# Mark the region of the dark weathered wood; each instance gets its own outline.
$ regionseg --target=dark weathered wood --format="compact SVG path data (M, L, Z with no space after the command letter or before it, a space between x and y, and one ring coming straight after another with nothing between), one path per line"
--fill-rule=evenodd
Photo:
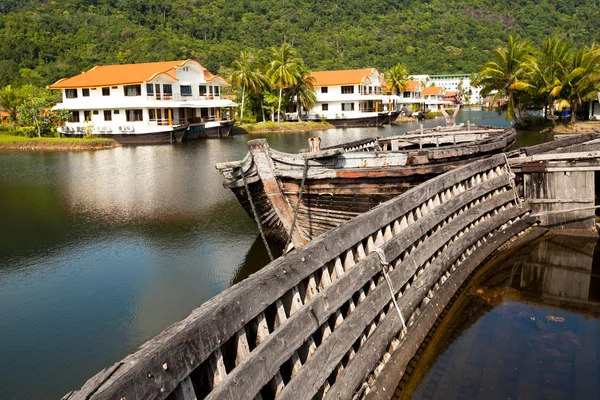
M332 334L327 341L318 348L308 364L320 366L316 368L304 368L299 373L286 387L281 394L281 399L293 399L300 392L307 398L312 398L316 393L337 364L356 340L365 327L383 308L392 299L387 286L383 284L378 286L366 299L357 306L355 311L347 317L344 323L336 330ZM498 195L488 201L480 203L451 221L430 237L404 260L390 275L394 289L399 290L412 277L417 268L421 266L454 235L481 215L511 200L512 197ZM505 216L512 216L515 212L508 211L504 214L499 214L498 220L502 221L500 217ZM465 233L464 238L470 237ZM384 252L387 247L383 245ZM445 251L451 251L451 247Z
M474 251L447 280L436 295L435 301L430 301L413 326L419 327L401 340L400 344L394 351L369 392L364 398L371 400L388 400L392 398L395 389L399 383L409 362L440 314L456 291L476 268L511 238L530 227L530 222L521 220L513 224L499 234L488 240ZM529 243L545 233L546 229L540 229L535 231L519 244Z
M514 207L511 211L496 215L479 224L462 236L445 251L443 256L436 259L411 286L398 302L406 318L412 314L418 305L425 297L427 293L445 271L468 249L476 243L478 239L490 232L495 230L512 218L525 212ZM402 328L398 313L390 313L371 336L342 373L339 380L331 388L328 394L328 398L336 399L350 398L354 390L372 369L373 365L384 355L392 339ZM420 318L409 328L409 337L425 335L431 329L420 324ZM431 302L441 306L440 312L445 306L444 299L437 295ZM417 346L421 343L422 339L417 341ZM464 269L464 265L460 265L460 270ZM522 223L526 227L531 224ZM456 290L456 286L452 291Z
M268 145L265 139L256 139L248 142L249 149L268 198L277 214L284 228L287 232L291 231L293 220L293 211L282 192L279 182L275 177L275 173L269 153ZM295 247L302 247L309 239L304 235L300 229L294 229L292 235L292 242Z
M568 137L532 146L520 148L509 153L509 157L514 157L523 154L530 156L537 154L546 153L551 151L581 143L598 138L600 137L600 134L594 133L588 133L586 134L580 134L568 136Z

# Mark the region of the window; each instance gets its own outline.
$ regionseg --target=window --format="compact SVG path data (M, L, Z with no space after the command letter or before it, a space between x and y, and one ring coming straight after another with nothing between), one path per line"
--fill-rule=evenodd
M371 94L373 93L373 88L374 87L370 86L368 88L368 93Z
M322 111L328 111L328 105L327 103L323 103L322 106Z
M207 92L207 86L203 85L200 85L199 88L199 92L200 96L205 96Z
M110 88L114 89L118 89L118 87L117 86L113 86Z
M77 98L77 89L65 89L65 94L66 98Z
M170 84L163 84L163 95L165 99L168 99L172 97L172 85Z
M181 96L192 96L192 90L191 86L185 85L187 86L180 86L181 92Z
M72 111L71 114L70 122L80 122L80 112L78 111Z
M321 87L321 93L328 93L328 87Z
M215 86L214 89L214 94L215 96L219 96L219 92L220 88L219 86Z
M124 86L124 92L125 96L141 96L141 85L137 84L139 85L128 85Z
M112 121L112 114L111 110L105 110L104 113L104 121Z
M88 111L83 111L84 117L84 121L87 122L91 120L91 111L87 110Z
M354 111L354 103L342 103L342 111Z
M149 114L149 120L151 121L155 121L156 119L156 113L155 109L150 109L148 110Z
M119 110L114 110L113 114L118 115L119 114Z
M85 97L89 97L90 95L90 89L88 88L83 88L82 91L82 96Z
M411 92L403 92L403 97L406 98L410 98L411 96Z
M105 96L110 96L110 88L108 87L103 87L102 90L102 95Z
M354 86L342 86L341 89L342 94L353 94L354 92Z
M141 110L126 110L126 121L129 122L143 121L143 111Z
M153 96L154 94L154 88L153 84L146 84L147 94L149 96Z
M98 115L99 114L98 110L94 110L93 113L93 115Z

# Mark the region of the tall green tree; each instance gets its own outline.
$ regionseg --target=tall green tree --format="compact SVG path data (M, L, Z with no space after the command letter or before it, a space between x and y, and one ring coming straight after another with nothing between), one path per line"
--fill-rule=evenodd
M409 80L407 68L402 64L399 63L391 68L385 76L385 81L387 84L388 89L390 89L393 93L398 94L406 89Z
M490 109L497 100L502 95L506 96L506 118L509 119L513 118L517 123L521 123L522 119L517 109L516 91L528 89L529 85L525 80L526 71L524 64L531 52L531 46L528 41L521 39L520 37L511 35L506 46L494 50L492 54L495 60L486 63L477 78L475 84L482 87L481 96L483 97L489 94L494 93L493 99L490 103Z
M298 119L300 122L302 119L302 108L309 110L317 103L317 97L314 89L315 79L311 74L309 69L303 64L299 67L296 79L296 83L289 88L289 96L296 99Z
M299 74L299 69L302 64L302 60L298 57L295 49L288 43L283 43L279 48L273 47L271 50L272 60L267 71L267 76L275 87L279 89L279 98L277 110L278 114L277 119L280 123L281 109L281 102L284 87L289 87L295 85L297 82Z
M544 41L540 51L525 64L530 73L528 89L532 91L534 95L540 96L549 110L553 126L557 126L554 115L554 104L556 99L559 98L563 90L566 73L570 59L570 46L565 40L557 36L552 36Z
M564 88L565 94L564 98L568 101L571 106L571 122L575 122L578 107L586 101L594 99L600 90L600 52L597 47L590 48L584 47L575 52L572 57L565 77Z
M4 109L9 115L9 120L13 123L17 121L18 111L18 107L24 103L25 99L20 89L14 88L10 85L8 85L1 89L0 90L0 108Z
M243 121L245 96L247 89L257 94L263 89L269 87L269 82L264 75L260 72L259 65L253 55L247 52L241 52L239 59L235 60L232 64L233 71L231 75L231 82L242 90L242 101L240 113L240 125Z

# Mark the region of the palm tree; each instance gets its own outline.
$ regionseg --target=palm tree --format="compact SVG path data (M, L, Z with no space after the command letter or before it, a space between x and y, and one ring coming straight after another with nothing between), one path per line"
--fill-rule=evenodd
M241 51L239 59L234 61L232 64L233 71L231 75L231 80L234 85L242 88L242 101L240 113L240 124L242 124L245 98L245 93L247 89L257 94L264 88L269 86L268 80L260 72L254 56L250 53Z
M542 96L546 105L549 109L553 126L557 126L554 116L554 105L555 101L560 95L563 89L565 76L569 61L570 50L567 42L557 36L553 36L544 41L542 48L537 57L529 60L526 65L529 70L531 91L536 95Z
M9 115L9 119L12 123L17 121L17 111L18 107L24 103L25 99L22 93L19 89L12 88L10 84L0 90L0 108L4 109Z
M317 100L316 94L314 90L315 78L310 73L309 69L302 63L298 69L297 82L291 86L289 92L290 98L295 97L297 105L298 120L302 121L302 107L309 111L313 107Z
M385 80L389 89L397 94L398 94L406 89L408 82L408 72L405 66L399 63L390 69L385 77Z
M298 71L301 64L302 64L302 60L298 58L296 52L291 45L287 43L283 43L279 49L274 47L271 50L273 59L270 63L267 75L270 79L272 84L279 88L278 115L278 122L280 122L281 99L282 99L283 88L296 84L299 75Z
M485 96L495 91L493 99L490 103L490 110L498 98L502 95L506 95L506 119L512 118L518 123L522 122L520 116L516 111L516 106L515 91L527 89L528 85L524 80L525 73L524 62L530 54L530 43L518 37L509 36L507 46L494 50L493 55L496 61L492 61L485 64L476 81L476 85L482 87L481 95Z
M564 84L565 98L571 105L571 122L575 122L576 118L577 109L579 105L594 98L600 90L600 51L595 47L592 48L584 47L574 53L566 75Z

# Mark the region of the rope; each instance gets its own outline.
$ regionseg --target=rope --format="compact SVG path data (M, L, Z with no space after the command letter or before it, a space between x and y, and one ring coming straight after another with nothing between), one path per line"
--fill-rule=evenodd
M509 176L509 181L511 188L513 192L513 195L516 206L520 209L522 209L522 204L521 200L518 195L515 180L515 176L516 176L512 171L509 163L507 154L505 153L501 153L504 155L507 172Z
M269 246L265 235L263 231L262 226L258 217L256 209L249 190L245 175L242 172L242 178L248 199L250 203L254 218L257 225L265 247L269 256L270 260L273 261L274 259Z
M290 229L289 235L286 243L283 251L287 251L288 247L290 244L294 230L301 201L306 178L307 176L308 166L309 160L305 158L305 162L303 174L297 203L295 208L292 225Z
M390 278L388 274L389 265L386 259L384 251L380 247L376 247L374 251L376 252L379 257L380 262L382 265L382 271L389 288L391 295L393 303L400 318L403 327L403 331L406 335L407 331L406 324L398 304L396 300L395 292Z

